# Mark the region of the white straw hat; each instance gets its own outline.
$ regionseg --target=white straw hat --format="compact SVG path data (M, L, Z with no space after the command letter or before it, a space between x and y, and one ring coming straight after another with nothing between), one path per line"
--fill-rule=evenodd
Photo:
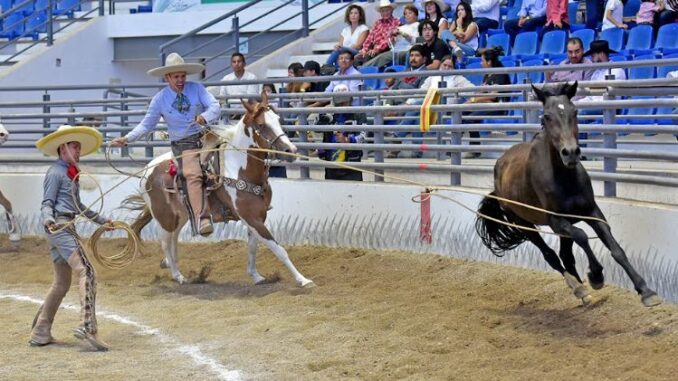
M390 0L380 0L377 4L377 9L378 9L386 7L390 7L393 9L395 8L393 4L392 4Z
M81 143L81 157L94 152L99 148L103 141L102 134L92 127L78 126L62 125L55 131L37 141L36 146L40 151L49 156L58 156L57 148L63 144L74 141Z
M158 67L150 70L146 73L152 76L162 77L166 74L180 72L185 72L188 74L195 74L200 72L204 70L204 65L196 63L185 63L184 59L177 53L170 53L166 58L164 66Z

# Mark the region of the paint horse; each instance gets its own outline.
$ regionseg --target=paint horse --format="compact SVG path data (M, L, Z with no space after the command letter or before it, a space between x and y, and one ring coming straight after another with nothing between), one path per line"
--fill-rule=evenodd
M549 247L538 233L510 226L479 216L476 220L476 230L486 247L496 254L512 249L527 240L537 246L550 266L562 274L576 297L581 298L584 304L588 304L592 299L576 270L572 249L574 241L584 250L589 262L588 281L595 290L604 287L603 268L594 255L585 232L573 224L583 220L592 228L630 278L644 305L650 307L663 302L630 263L624 251L612 235L604 216L595 201L590 178L580 161L581 153L578 141L577 111L571 100L577 90L577 81L573 84L562 84L549 89L532 87L534 92L543 105L542 131L536 135L532 142L514 145L497 160L494 170L494 191L489 194L561 214L593 217L599 220L558 216L488 197L482 200L478 209L480 213L498 220L530 228L540 225L547 225L556 233L561 235L559 256Z
M14 243L18 242L20 238L19 228L15 217L12 211L12 206L9 200L0 192L0 205L4 206L5 212L5 217L7 221L8 231L9 235L8 236L10 241ZM4 126L0 122L0 145L4 144L8 139L10 134L9 133Z
M270 205L272 193L268 180L268 168L265 162L268 153L248 148L261 148L294 154L297 149L282 130L279 117L268 104L267 94L263 91L261 103L243 103L246 113L234 127L212 126L202 138L203 144L202 162L223 162L223 175L208 185L209 190L208 203L214 222L239 220L248 228L248 272L257 285L267 280L256 270L256 254L258 241L267 246L290 271L299 286L309 286L314 284L295 268L286 251L274 238L265 225L266 216ZM178 192L171 190L173 179L168 172L171 164L171 152L154 159L147 167L145 179L142 183L144 195L128 197L129 201L134 202L143 197L142 211L131 226L138 235L142 228L154 218L159 225L161 245L165 255L160 267L169 267L174 280L182 284L186 280L178 269L177 242L181 228L186 224L189 216ZM213 152L206 152L218 148L224 140L230 141L228 148L217 150L217 161ZM280 155L284 159L291 161L294 156Z

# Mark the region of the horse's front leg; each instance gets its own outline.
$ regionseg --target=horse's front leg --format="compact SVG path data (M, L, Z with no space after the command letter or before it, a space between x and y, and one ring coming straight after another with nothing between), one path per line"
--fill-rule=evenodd
M314 285L313 281L303 276L296 268L290 259L286 250L274 240L271 234L262 221L247 221L246 223L253 234L272 251L276 256L288 269L294 277L298 285L302 287L312 286Z
M559 256L564 267L567 272L571 274L581 283L582 281L576 269L576 263L574 255L572 250L573 244L573 239L565 237L560 237L560 245Z
M655 306L662 303L662 299L653 290L648 287L646 282L642 276L634 269L624 251L613 236L610 228L608 224L603 222L597 221L587 220L587 222L594 230L603 243L611 252L612 257L622 266L632 281L635 289L641 297L641 300L646 307ZM604 216L597 205L592 216L605 220Z
M186 283L185 277L179 272L177 261L177 255L178 237L180 229L175 230L174 232L170 232L160 227L159 230L159 237L161 244L161 246L165 256L161 263L161 268L169 268L172 274L172 278L180 284Z
M256 256L258 239L250 227L248 230L248 266L247 270L249 275L252 277L255 284L260 284L265 282L267 280L259 274L256 268Z
M0 192L0 203L5 209L5 213L8 225L9 240L12 242L18 242L20 239L20 235L19 231L18 224L12 212L12 206L9 200Z
M589 244L587 235L585 231L575 226L566 219L558 216L550 216L550 225L554 232L564 235L569 236L576 244L582 248L587 256L589 263L589 273L587 274L591 287L595 289L601 289L604 285L603 267L602 266L594 254Z

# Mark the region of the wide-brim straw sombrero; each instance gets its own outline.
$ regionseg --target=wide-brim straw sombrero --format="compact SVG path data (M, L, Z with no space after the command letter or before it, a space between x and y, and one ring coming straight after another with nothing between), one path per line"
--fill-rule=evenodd
M152 69L146 73L152 76L163 77L167 74L179 72L185 72L188 74L196 74L201 72L205 69L204 65L196 63L185 63L184 59L177 53L170 53L167 57L165 61L165 65L163 66Z
M63 125L54 132L42 138L36 142L36 147L45 154L51 156L58 156L57 148L63 144L74 141L78 141L81 145L80 156L84 156L94 152L101 146L103 139L102 134L92 127Z

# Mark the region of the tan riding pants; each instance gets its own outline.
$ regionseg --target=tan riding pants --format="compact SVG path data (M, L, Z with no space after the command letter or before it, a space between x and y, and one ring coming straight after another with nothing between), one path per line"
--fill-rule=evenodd
M51 329L55 315L63 299L70 288L72 271L78 277L82 324L87 332L93 334L97 334L97 326L95 306L96 300L96 274L93 267L85 255L83 249L78 249L70 255L67 263L62 260L53 262L54 280L42 306L38 312L31 334L31 340L43 344L52 342Z
M186 181L189 202L193 211L194 216L193 217L196 222L197 226L199 226L200 218L204 210L203 209L202 172L200 164L200 150L197 149L193 150L185 150L181 159L182 163L181 163L183 175Z

